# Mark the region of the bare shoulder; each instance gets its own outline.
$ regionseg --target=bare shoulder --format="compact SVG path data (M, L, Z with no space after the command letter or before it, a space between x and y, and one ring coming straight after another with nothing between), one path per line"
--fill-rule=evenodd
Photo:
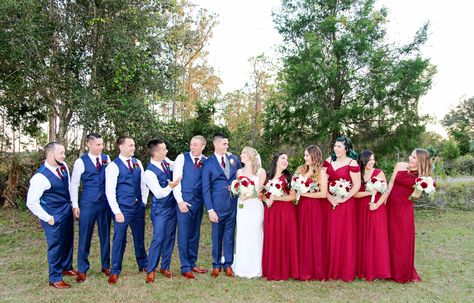
M257 171L258 176L266 176L266 172L263 168L259 168L258 173Z
M407 170L408 164L407 162L398 162L395 166L394 171Z
M351 160L353 161L350 161L349 165L352 167L358 167L359 165L356 160Z
M329 155L329 157L327 157L325 161L329 163L330 163L332 159Z

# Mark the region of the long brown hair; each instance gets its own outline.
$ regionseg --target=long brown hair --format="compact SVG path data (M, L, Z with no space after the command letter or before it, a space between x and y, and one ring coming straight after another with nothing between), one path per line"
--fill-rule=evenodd
M310 145L304 150L307 151L310 156L312 164L310 165L306 165L306 164L299 167L298 166L297 172L304 175L305 174L309 171L310 167L313 169L313 173L310 177L317 182L321 181L320 180L320 175L322 167L323 162L321 149L316 145Z
M420 148L416 148L415 151L418 163L418 172L419 176L428 177L426 176L431 176L432 172L432 166L429 152L425 149Z

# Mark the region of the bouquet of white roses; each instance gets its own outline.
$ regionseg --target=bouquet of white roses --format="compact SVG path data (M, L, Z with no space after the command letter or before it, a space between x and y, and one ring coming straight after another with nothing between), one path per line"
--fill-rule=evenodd
M434 180L430 177L429 176L427 177L420 177L416 178L414 188L414 193L411 194L409 198L411 201L414 197L415 192L416 193L420 194L424 192L425 193L430 194L436 191L436 184Z
M350 181L340 178L340 179L336 181L332 181L329 186L329 191L335 198L342 199L346 198L348 196L351 186L352 186ZM333 209L335 209L335 206L333 206Z
M255 184L252 180L245 176L239 176L238 178L233 181L232 182L230 188L231 192L234 196L238 196L243 195L247 197L250 197L256 194ZM243 208L243 203L239 199L239 208Z
M317 183L313 180L300 174L298 175L293 177L291 183L291 188L295 190L297 194L296 202L297 201L298 201L301 195L301 194L318 192L319 191L319 187Z
M376 177L373 177L367 182L366 187L366 191L371 193L371 199L370 203L374 203L376 193L378 192L383 193L387 190L387 186L386 182L381 179Z

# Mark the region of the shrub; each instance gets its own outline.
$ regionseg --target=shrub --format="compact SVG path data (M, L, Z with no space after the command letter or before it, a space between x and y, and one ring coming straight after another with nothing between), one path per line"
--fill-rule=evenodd
M441 210L452 209L456 209L468 211L474 211L474 182L458 182L454 183L446 183L438 184L436 192L432 195L424 195L414 202L415 208L420 209L436 209Z

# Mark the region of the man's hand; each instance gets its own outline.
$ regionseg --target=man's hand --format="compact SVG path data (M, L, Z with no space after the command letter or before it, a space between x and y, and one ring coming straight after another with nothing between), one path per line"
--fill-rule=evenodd
M52 226L55 224L55 221L53 216L52 215L49 221L48 219L48 224Z
M80 216L80 209L79 207L77 208L73 208L73 215L76 220L78 220Z
M178 206L180 211L182 212L180 213L187 213L189 211L188 206L190 207L192 205L184 201L180 201L182 202L178 202Z
M120 223L124 223L125 219L123 214L121 213L119 213L115 215L115 218L116 222Z
M176 187L180 182L182 179L182 177L178 177L176 180L172 181L168 180L168 184L172 189Z
M218 223L219 217L218 219L217 213L213 210L209 211L208 213L210 221L214 223Z

